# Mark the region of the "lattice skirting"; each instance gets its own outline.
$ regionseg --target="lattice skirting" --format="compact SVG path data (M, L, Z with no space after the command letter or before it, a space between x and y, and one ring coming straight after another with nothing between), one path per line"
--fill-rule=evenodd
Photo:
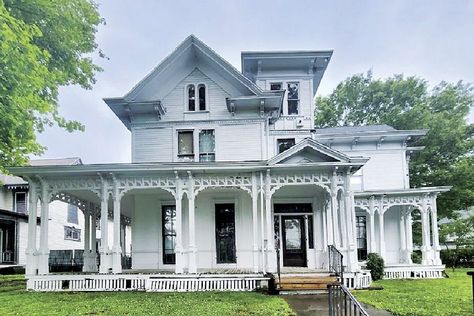
M352 273L344 273L344 277L343 282L346 287L352 289L359 289L366 288L370 287L372 280L371 278L370 271L366 270L363 270L358 272Z
M410 266L405 266L385 267L384 272L384 279L407 279L430 278L443 278L443 272L445 269L445 265L437 266L424 266L412 265Z
M42 291L48 292L51 291L136 291L159 292L179 292L212 291L253 291L265 285L269 279L258 275L236 276L227 275L191 276L170 276L148 275L48 275L46 276L34 276L28 277L27 286L27 290Z

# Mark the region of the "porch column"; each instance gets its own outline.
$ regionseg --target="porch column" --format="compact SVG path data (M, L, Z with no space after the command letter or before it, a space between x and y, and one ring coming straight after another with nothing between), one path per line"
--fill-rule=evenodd
M91 252L90 256L91 264L91 272L97 272L97 229L96 224L98 217L98 212L95 210L91 210L92 221L91 226Z
M49 258L48 237L49 215L49 209L50 195L46 181L41 181L41 215L40 238L40 244L38 260L38 274L43 275L49 273Z
M331 189L330 198L328 202L325 207L325 217L326 221L325 223L327 231L327 243L326 247L329 245L334 245L334 237L333 216L333 206L335 202L336 198L336 196L335 192Z
M82 211L83 211L84 219L84 242L83 263L83 272L91 272L91 261L90 240L90 233L91 219L90 214L91 212L88 204Z
M101 204L100 217L101 223L100 228L101 232L100 253L100 262L99 273L108 273L111 266L111 262L109 245L108 240L108 207L109 193L104 185L101 195Z
M194 183L191 172L188 172L189 180L188 192L187 197L188 197L189 219L189 247L188 251L189 251L188 273L197 273L197 248L196 244L195 221L195 204Z
M181 185L179 177L177 172L175 172L176 184L176 193L175 197L176 213L176 236L175 259L175 273L180 274L184 273L184 264L182 236L183 232L182 225L182 198Z
M28 178L29 188L29 204L28 211L29 209L28 226L28 237L26 253L26 260L25 275L37 275L37 259L36 255L37 249L36 245L37 243L37 210L38 196L35 183Z
M121 202L121 198L120 193L119 195L116 189L114 194L113 217L113 236L112 259L112 271L115 275L122 272L122 249L120 243L121 239L120 238L120 233L121 229L120 222L121 216L120 212Z
M370 223L370 252L374 254L377 250L375 234L375 207L374 196L371 196L370 199L369 209Z
M269 169L267 169L266 179L265 186L266 184L265 195L266 202L265 205L266 212L267 244L267 258L268 272L276 272L276 256L274 244L274 230L272 224L272 201L270 188L270 184L271 178Z
M401 209L400 212L399 233L400 231L400 252L399 254L400 258L399 262L402 263L407 263L406 252L407 254L406 245L406 234L405 227L406 229L404 209Z
M258 273L259 268L258 251L258 216L257 212L258 206L258 200L257 181L256 174L252 172L252 225L253 223L252 230L253 252L253 267L254 273Z
M379 220L379 241L380 245L379 250L379 254L385 261L385 245L384 222L384 213L381 205L379 209L378 208Z
M431 211L432 219L432 227L433 249L433 258L434 262L432 262L436 265L441 265L442 263L440 257L440 252L441 248L439 244L439 234L437 216L437 209L436 196L435 194L432 198L432 207Z
M353 197L352 193L350 189L350 170L347 170L346 175L344 181L344 202L343 219L342 224L346 235L345 237L346 243L345 241L347 264L348 272L352 272L356 270L358 265L355 231L355 209L353 206Z
M315 252L315 268L323 268L323 255L326 245L325 228L325 224L321 225L323 222L323 214L322 205L321 201L314 197L312 202L313 212L313 228L312 226L313 232L313 241ZM322 229L322 231L319 231L320 226Z
M425 196L423 199L423 206L421 211L422 231L422 245L421 249L422 253L422 264L425 265L430 265L432 260L431 255L430 229L429 216L429 211L427 207L427 203L426 198Z
M407 261L408 265L413 263L411 257L413 250L413 246L412 227L412 220L411 209L407 209L407 213L405 218L406 232L407 253L406 255L407 257Z

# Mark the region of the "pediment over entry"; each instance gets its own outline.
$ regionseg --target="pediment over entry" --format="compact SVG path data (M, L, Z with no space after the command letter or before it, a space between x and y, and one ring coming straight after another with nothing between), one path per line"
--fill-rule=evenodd
M294 164L317 163L337 162L346 163L350 163L352 159L348 156L321 143L310 138L306 138L289 149L279 154L268 161L268 165L281 164Z

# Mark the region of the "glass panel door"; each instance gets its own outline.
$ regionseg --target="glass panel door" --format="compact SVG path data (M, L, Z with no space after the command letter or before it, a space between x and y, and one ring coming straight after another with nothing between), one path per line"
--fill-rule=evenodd
M236 263L235 231L235 215L234 204L227 203L225 204L215 204L215 217L216 239L216 247L217 263Z

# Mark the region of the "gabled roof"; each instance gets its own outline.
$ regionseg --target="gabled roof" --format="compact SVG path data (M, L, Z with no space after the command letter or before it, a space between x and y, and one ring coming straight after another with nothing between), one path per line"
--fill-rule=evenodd
M306 138L289 149L277 155L268 161L268 165L283 163L289 160L293 157L297 157L298 155L303 154L302 159L308 159L308 163L315 162L314 159L325 162L358 163L364 163L369 159L361 157L350 157L339 151L333 149L311 138Z
M284 91L264 91L241 73L229 63L201 41L195 35L190 35L168 56L123 97L104 98L104 100L114 113L119 117L126 127L130 129L130 124L134 115L148 113L155 115L158 121L166 112L166 105L161 102L166 95L170 92L187 76L197 68L207 76L217 80L219 85L229 94L233 103L238 105L240 97L255 98L272 101L272 109L282 102Z

